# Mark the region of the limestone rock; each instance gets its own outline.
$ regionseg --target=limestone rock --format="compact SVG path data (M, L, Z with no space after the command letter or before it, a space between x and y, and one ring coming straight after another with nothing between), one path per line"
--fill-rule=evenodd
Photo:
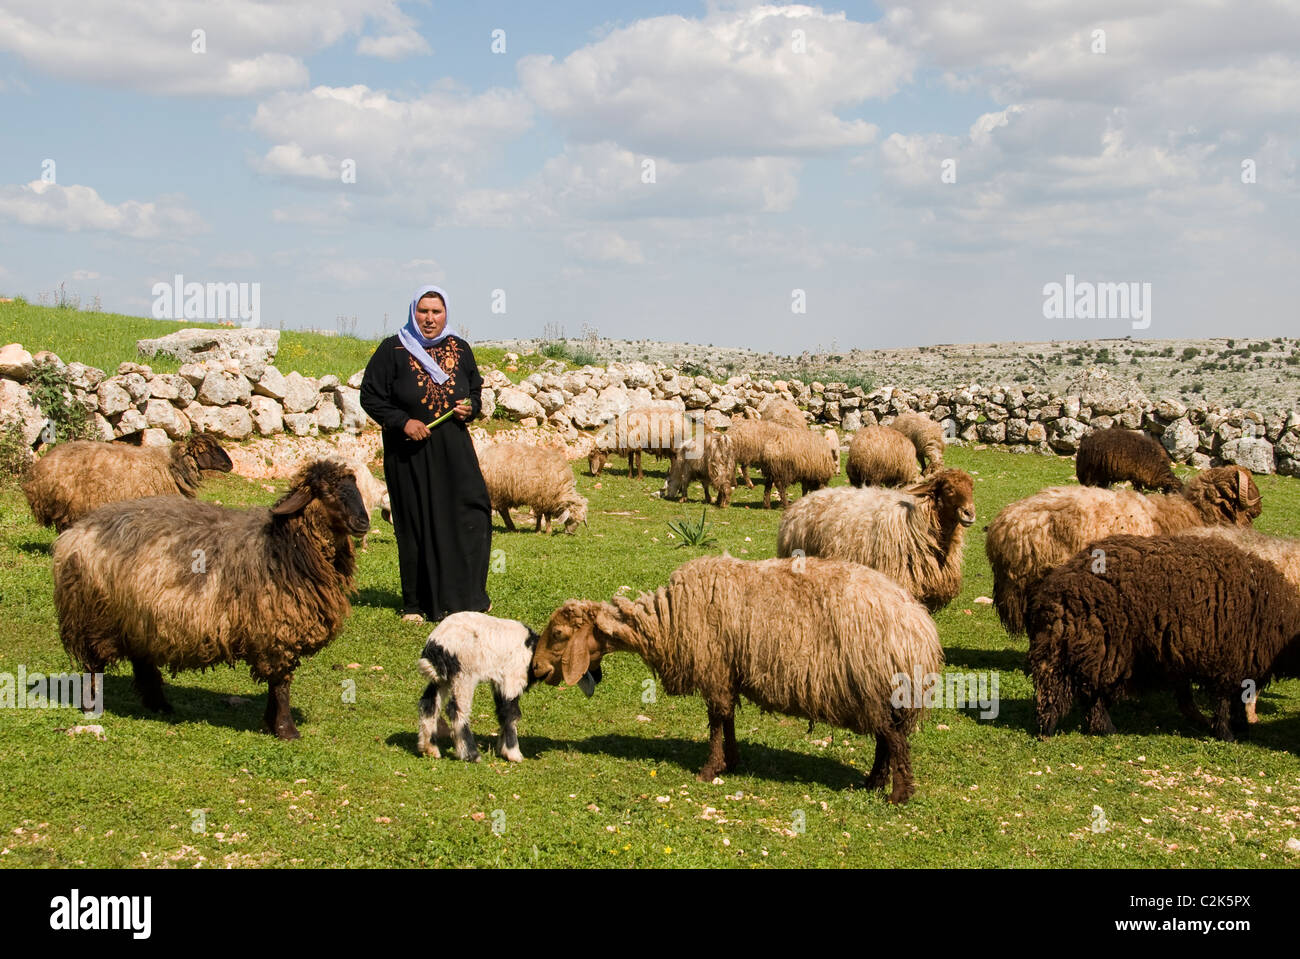
M283 407L286 413L301 413L308 412L314 409L320 400L320 394L315 380L303 376L296 371L292 371L284 377L284 388Z
M509 418L519 420L527 418L544 419L546 414L543 406L521 390L507 387L499 392L497 398L497 408Z
M114 377L103 381L99 386L97 390L99 405L99 411L105 416L110 418L119 414L132 407L131 395Z
M35 366L34 356L18 343L11 343L0 348L0 377L21 382L26 382L34 372Z
M1175 462L1186 462L1198 448L1200 439L1199 432L1184 415L1170 423L1165 429L1161 436L1161 441L1164 447Z
M278 401L283 401L286 394L286 383L284 375L274 366L267 366L253 387L253 393L271 398Z
M318 428L322 431L333 431L338 429L341 423L341 417L339 408L334 402L323 402L318 404L314 412L314 417Z
M284 425L282 409L278 403L269 397L254 394L250 401L250 411L256 431L261 435L270 435L283 431Z
M45 418L33 402L27 389L14 380L8 379L0 379L0 427L6 427L16 422L21 425L24 441L29 448L36 442L44 428Z
M251 388L247 381L240 375L223 372L209 372L204 378L197 391L197 402L209 406L226 406L238 403L246 403L251 395Z
M1272 445L1266 439L1241 437L1237 439L1224 442L1219 452L1220 457L1227 463L1237 464L1257 474L1271 474L1275 472L1274 454Z
M304 436L313 435L318 432L318 428L313 417L309 414L298 412L296 413L285 413L283 417L285 428L297 436Z
M144 356L165 355L187 364L213 358L237 357L242 360L259 360L263 363L272 363L278 350L280 331L268 329L199 329L189 328L180 330L162 337L137 341L137 351Z

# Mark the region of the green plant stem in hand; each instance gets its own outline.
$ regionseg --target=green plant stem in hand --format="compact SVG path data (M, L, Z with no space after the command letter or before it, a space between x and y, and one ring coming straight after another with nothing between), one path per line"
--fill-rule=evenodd
M431 429L439 425L450 417L455 412L455 405L453 407L433 421L426 424L427 427Z

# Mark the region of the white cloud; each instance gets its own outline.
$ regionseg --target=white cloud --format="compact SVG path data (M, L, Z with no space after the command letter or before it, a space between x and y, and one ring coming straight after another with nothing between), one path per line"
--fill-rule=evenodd
M517 67L523 90L576 142L610 141L652 156L689 160L720 156L803 155L871 143L877 128L862 119L841 119L837 112L873 99L888 97L910 76L915 56L885 37L875 25L850 21L844 15L806 6L765 6L742 10L714 10L702 19L668 16L646 19L614 31L558 62L551 56L524 56Z
M620 263L635 265L643 263L645 259L638 242L627 240L615 230L603 230L585 230L570 234L564 238L565 249L584 260L595 263Z
M206 229L199 215L186 207L181 196L161 196L155 201L144 202L131 200L118 204L108 203L91 187L77 185L65 186L38 180L27 184L0 186L0 218L9 218L23 225L69 232L98 231L140 239L195 234Z
M405 98L361 85L346 87L319 86L303 93L280 92L258 106L251 125L255 131L278 142L254 164L262 172L303 181L339 181L341 164L346 158L355 161L356 183L348 186L357 193L388 194L406 216L417 217L451 203L449 192L464 187L471 173L532 125L532 108L518 92L495 89L471 95L446 83L415 97Z
M391 61L399 60L409 56L427 54L431 51L427 42L419 35L413 32L409 32L380 37L364 37L359 40L357 50L359 54L372 56Z
M309 74L302 58L330 47L347 35L361 35L372 23L381 27L380 38L361 37L360 52L394 58L421 51L422 42L395 0L225 0L217 5L206 0L170 0L164 7L148 0L7 0L0 9L0 52L9 52L49 75L98 84L133 88L154 94L243 96L307 84ZM205 30L206 52L194 53L194 30Z

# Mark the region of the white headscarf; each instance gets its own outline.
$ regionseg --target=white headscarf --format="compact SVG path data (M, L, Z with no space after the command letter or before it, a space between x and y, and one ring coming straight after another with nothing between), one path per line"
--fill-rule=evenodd
M431 293L439 295L449 315L449 308L446 293L438 286L429 285L420 288L411 303L408 313L408 322L398 332L398 339L434 381L440 385L446 382L450 377L432 358L426 350L452 335L459 336L448 321L440 335L431 339L425 338L419 328L415 315L416 307L420 300Z

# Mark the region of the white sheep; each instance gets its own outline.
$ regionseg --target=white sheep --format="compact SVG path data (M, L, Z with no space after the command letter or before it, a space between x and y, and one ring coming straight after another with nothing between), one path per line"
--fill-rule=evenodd
M476 612L460 612L447 616L429 636L417 668L430 681L419 702L418 752L436 758L441 756L435 739L454 734L457 759L476 763L481 758L469 723L474 692L479 682L491 681L500 728L498 746L501 756L512 763L524 760L518 744L516 724L520 717L519 698L531 684L529 667L539 636L521 622L499 618ZM449 730L438 712L443 701L453 729Z
M587 522L587 500L577 492L575 479L568 461L560 450L521 443L495 443L478 450L479 465L490 496L492 508L500 514L508 531L516 530L509 513L510 507L526 505L532 508L536 517L536 531L550 533L553 514L564 526L566 533L573 533L578 525Z

